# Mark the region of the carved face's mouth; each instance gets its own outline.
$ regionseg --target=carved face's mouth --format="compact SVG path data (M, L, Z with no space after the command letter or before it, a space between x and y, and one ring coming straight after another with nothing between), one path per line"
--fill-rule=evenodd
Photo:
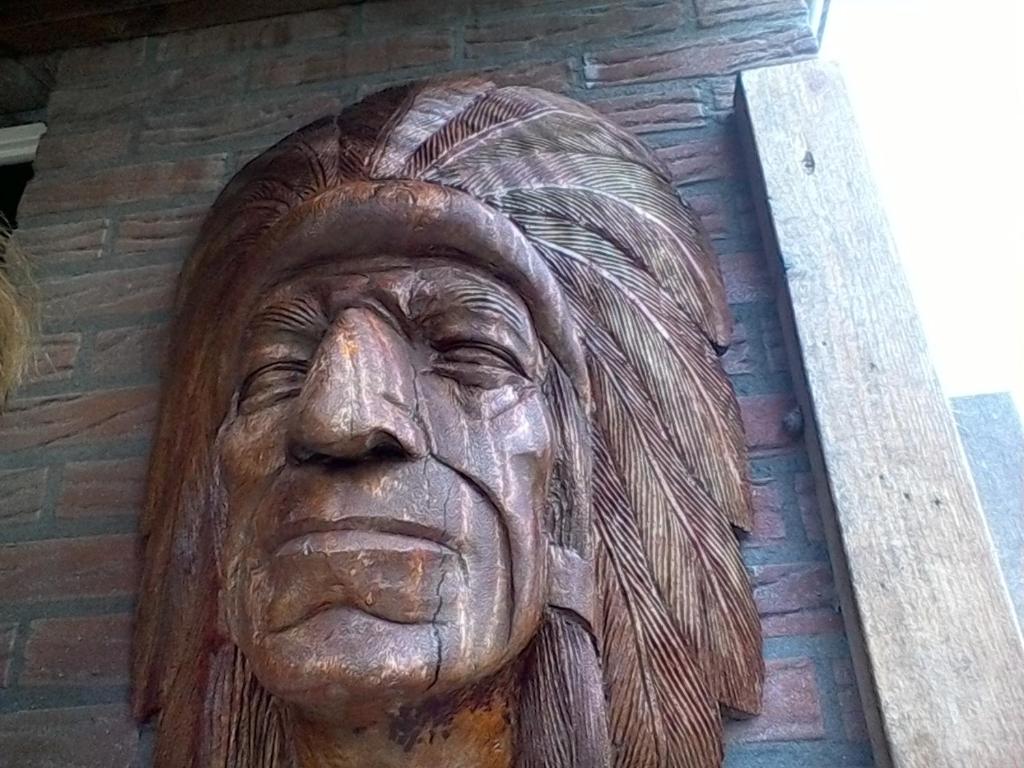
M272 632L284 632L325 612L337 609L355 610L394 624L422 624L443 621L441 585L449 575L457 578L458 569L450 564L456 556L452 550L427 539L373 531L342 530L307 534L291 539L275 556L269 568L270 577L277 585L277 595L268 614L268 629ZM344 614L333 616L340 629L345 626Z
M443 530L412 521L385 517L350 516L334 521L317 519L299 520L282 526L277 539L280 543L273 548L272 556L321 555L340 554L365 549L414 552L423 549L458 554L452 544L450 534Z
M271 614L271 631L284 631L331 609L353 609L392 623L406 624L427 623L440 620L441 602L440 585L450 564L459 558L457 551L442 542L443 532L405 521L384 519L353 518L341 521L341 527L324 529L325 523L314 521L302 527L309 530L290 537L274 551L271 569L292 583L308 583L309 589L294 590L294 599L285 598Z

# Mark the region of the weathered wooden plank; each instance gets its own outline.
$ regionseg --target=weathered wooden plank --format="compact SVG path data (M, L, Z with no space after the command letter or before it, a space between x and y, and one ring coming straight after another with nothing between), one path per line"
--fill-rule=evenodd
M0 9L0 49L17 54L42 52L186 30L326 8L358 0L223 0L214 4L204 0L103 0L99 2L77 1L69 5L61 0L48 0L44 3L25 3Z
M835 561L847 567L845 612L863 650L861 688L877 696L876 752L881 762L905 768L963 767L1016 768L1024 764L1024 645L948 406L927 354L925 341L874 184L841 78L833 65L810 61L743 73L737 99L766 240L777 268L780 299L788 319L791 350L803 369L802 404L818 448L817 456L823 488L834 511L832 547Z

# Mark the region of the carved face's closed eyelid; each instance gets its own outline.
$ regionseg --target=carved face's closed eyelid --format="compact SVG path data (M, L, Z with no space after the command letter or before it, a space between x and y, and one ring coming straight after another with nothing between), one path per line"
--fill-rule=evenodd
M309 366L308 361L300 359L280 359L267 362L257 367L247 374L237 390L237 408L240 413L248 413L274 405L298 395L302 388Z
M490 362L487 357L503 364L511 370L525 378L529 378L526 372L525 367L517 354L498 343L472 338L450 338L433 343L434 348L443 358L450 359L454 358L466 362L475 362L474 358L480 358L482 363Z

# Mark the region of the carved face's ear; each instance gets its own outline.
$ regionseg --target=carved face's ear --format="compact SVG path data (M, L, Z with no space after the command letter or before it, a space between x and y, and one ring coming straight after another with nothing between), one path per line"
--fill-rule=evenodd
M551 544L548 548L548 577L549 581L548 602L551 607L574 613L588 629L592 630L595 599L594 563L590 558L584 557L574 550Z
M590 468L589 429L585 411L568 376L550 357L543 387L555 436L556 455L548 496L549 545L548 550L548 602L550 606L574 613L588 629L592 627L595 583L590 538Z
M547 525L551 544L574 551L584 558L589 558L591 549L590 450L589 426L586 411L577 394L578 390L566 372L551 356L546 354L546 373L542 387L554 436L555 453L553 469L548 495Z

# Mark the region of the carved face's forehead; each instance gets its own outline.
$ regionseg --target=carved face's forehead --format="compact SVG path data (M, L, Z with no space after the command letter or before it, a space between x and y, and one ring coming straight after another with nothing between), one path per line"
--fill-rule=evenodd
M539 344L527 306L510 287L483 271L449 259L433 257L416 259L381 257L354 265L334 263L308 268L290 276L257 302L249 318L247 335L251 346L272 343L283 335L307 338L313 344L345 309L363 306L374 310L407 335L423 335L440 344L452 339L490 341L509 349L524 363L525 373L535 378L540 361Z

